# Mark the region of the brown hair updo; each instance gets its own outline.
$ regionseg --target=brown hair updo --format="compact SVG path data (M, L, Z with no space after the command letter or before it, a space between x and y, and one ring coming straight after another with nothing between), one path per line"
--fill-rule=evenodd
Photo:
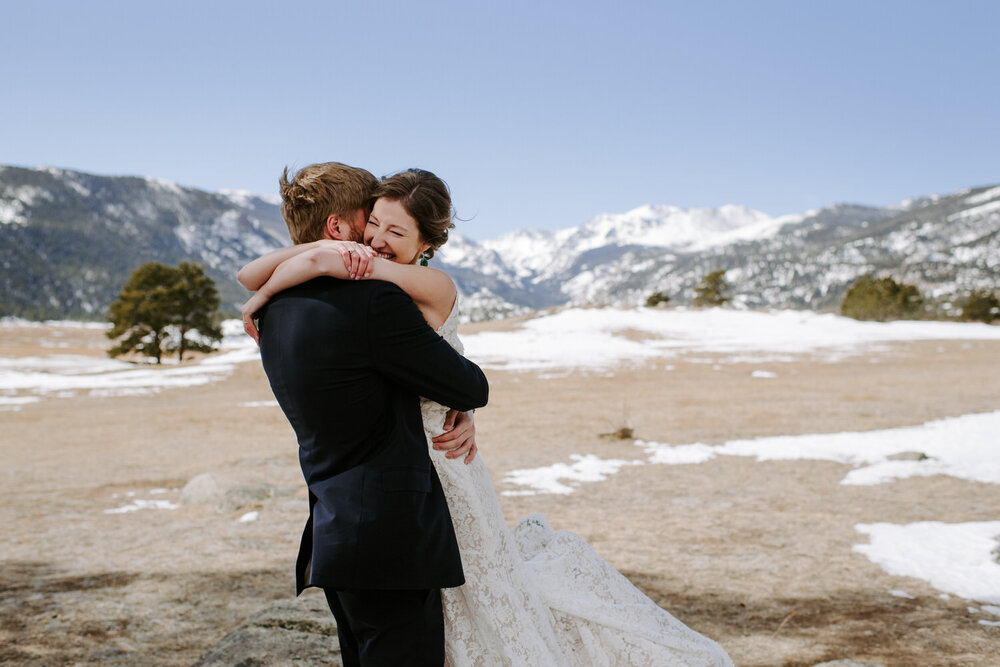
M428 258L433 257L435 250L448 241L448 231L455 226L452 221L453 213L449 188L444 181L431 172L421 169L409 169L393 175L384 177L374 191L373 196L399 202L410 216L416 221L422 240L432 246L422 255Z

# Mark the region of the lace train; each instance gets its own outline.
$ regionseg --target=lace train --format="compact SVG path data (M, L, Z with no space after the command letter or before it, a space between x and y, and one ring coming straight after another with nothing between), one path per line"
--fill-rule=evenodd
M430 455L446 494L457 536L467 583L462 587L443 590L447 664L455 667L499 665L542 667L591 665L698 666L733 665L720 645L695 632L655 604L594 551L579 535L566 531L554 531L546 518L537 514L523 518L512 531L507 526L481 455L468 465L444 457L444 453L431 448L430 438L441 432L447 408L423 399L421 406ZM457 336L457 307L438 331L455 349L464 350Z

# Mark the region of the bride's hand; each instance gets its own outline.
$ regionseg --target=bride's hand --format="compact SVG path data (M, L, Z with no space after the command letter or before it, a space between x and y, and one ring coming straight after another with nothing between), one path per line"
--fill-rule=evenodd
M443 451L447 451L446 458L455 458L465 455L464 463L468 464L473 461L478 450L475 440L475 427L472 412L459 412L455 410L448 410L444 425L445 432L432 439L434 449Z
M351 279L360 279L370 277L372 268L371 264L376 255L375 251L369 246L355 242L343 241L324 240L320 242L320 247L325 246L334 250L339 253L343 260L345 267Z
M257 291L247 302L245 302L241 308L241 314L244 325L244 329L249 336L259 345L260 344L259 335L254 316L268 301L268 297L261 291Z

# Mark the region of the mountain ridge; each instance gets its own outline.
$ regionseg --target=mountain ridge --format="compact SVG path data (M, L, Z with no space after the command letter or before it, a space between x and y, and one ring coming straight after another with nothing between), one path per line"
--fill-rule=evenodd
M164 180L135 177L108 177L55 168L31 169L7 166L0 169L0 265L4 269L0 284L0 314L32 318L100 319L132 271L147 260L175 264L182 260L201 263L218 285L223 302L231 306L244 298L245 291L234 282L235 270L249 258L288 242L277 230L280 217L277 207L261 198L250 198L243 206L233 202L231 197L180 186Z
M432 262L450 273L463 294L464 320L490 319L553 306L592 304L636 305L654 291L670 294L673 304L691 303L694 285L710 271L723 270L734 289L734 306L824 309L835 307L852 280L867 272L884 273L917 285L929 297L946 300L975 288L995 289L1000 281L1000 186L993 185L913 198L887 208L843 203L777 218L736 203L709 209L645 204L620 214L602 213L577 226L556 230L515 230L492 240L476 241L454 231ZM145 261L198 261L218 284L224 305L233 313L247 295L234 279L237 268L257 255L289 243L276 199L241 191L211 193L159 179L101 176L59 168L0 167L0 289L0 313L33 319L52 318L100 319L132 270Z

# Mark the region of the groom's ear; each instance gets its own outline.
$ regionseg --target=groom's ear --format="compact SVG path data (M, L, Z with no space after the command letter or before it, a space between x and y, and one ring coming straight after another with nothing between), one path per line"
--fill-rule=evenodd
M346 240L343 239L339 229L340 223L338 216L335 214L330 216L325 220L324 230L324 234L328 239L335 240Z

